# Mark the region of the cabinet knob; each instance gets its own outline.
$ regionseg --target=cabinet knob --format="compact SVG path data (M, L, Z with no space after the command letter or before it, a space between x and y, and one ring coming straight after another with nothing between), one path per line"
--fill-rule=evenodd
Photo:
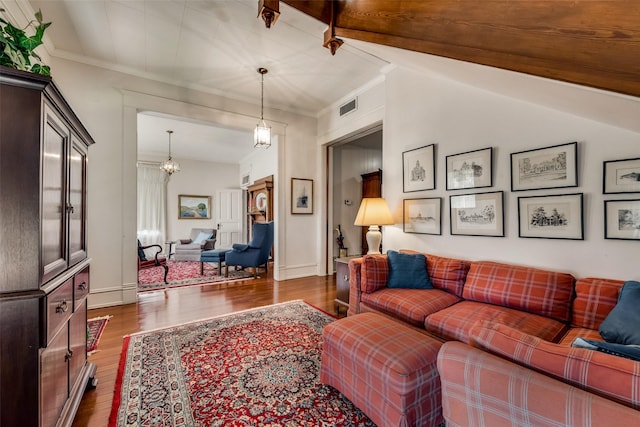
M67 350L67 352L65 356L65 361L69 361L73 356L73 351L71 350Z
M344 281L348 282L349 280L349 275L344 275L343 278Z
M86 281L81 282L78 286L78 289L82 291L86 290L87 288L87 286Z
M66 208L67 212L71 213L72 215L74 212L74 206L70 204L67 204Z
M67 311L68 309L68 305L65 299L55 308L56 313L63 313Z

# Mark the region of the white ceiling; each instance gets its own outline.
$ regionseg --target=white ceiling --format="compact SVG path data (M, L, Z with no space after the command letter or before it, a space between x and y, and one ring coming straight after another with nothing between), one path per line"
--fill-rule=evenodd
M281 16L271 29L267 29L262 20L257 18L257 0L32 0L28 2L34 10L42 9L44 20L54 23L46 30L46 46L51 55L78 61L256 104L260 104L260 75L256 71L259 66L269 68L264 84L265 106L315 116L318 112L379 75L386 62L349 44L343 45L333 57L322 45L326 25L280 2ZM210 144L245 138L236 131L224 132L214 127L181 125L166 122L167 117L148 116L140 120L148 125L139 129L140 148L144 151L157 151L158 138L168 146L166 135L167 125L175 128L173 150L175 158L191 156L198 150L188 145L193 141L206 141ZM185 143L179 141L183 133L185 137ZM156 135L148 134L153 129Z

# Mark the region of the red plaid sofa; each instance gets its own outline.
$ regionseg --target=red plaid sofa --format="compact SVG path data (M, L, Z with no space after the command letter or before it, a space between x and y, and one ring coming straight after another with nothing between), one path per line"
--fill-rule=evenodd
M640 421L640 363L602 353L570 347L575 337L602 340L597 329L616 303L623 281L598 278L575 279L571 274L517 265L487 261L469 261L427 254L427 267L434 289L407 289L387 288L388 262L386 255L368 255L350 262L350 293L348 316L371 311L396 319L442 341L457 341L465 344L462 349L492 353L500 358L517 364L527 371L541 374L556 382L554 386L570 396L579 388L588 396L596 396L617 403L606 410L630 407ZM454 404L453 397L444 391L451 381L460 387L468 387L458 376L446 371L441 373L444 404ZM536 412L560 410L546 405L529 407L531 419L550 415ZM502 389L496 386L494 395L488 397L509 406ZM446 418L449 425L481 425L472 421ZM585 416L573 406L558 400L558 405L567 410L576 410L575 416ZM507 377L498 377L494 381L512 381ZM515 425L534 425L538 424L516 423ZM482 393L491 393L489 387Z

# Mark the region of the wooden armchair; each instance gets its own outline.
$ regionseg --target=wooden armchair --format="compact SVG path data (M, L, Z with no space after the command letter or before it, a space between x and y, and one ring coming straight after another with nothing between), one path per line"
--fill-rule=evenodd
M165 257L159 257L159 255L163 249L160 245L154 244L155 245L142 246L138 239L138 271L149 268L161 266L164 268L164 280L165 284L168 284L167 277L168 273L168 269L167 260ZM147 259L144 250L151 248L158 248L153 259Z

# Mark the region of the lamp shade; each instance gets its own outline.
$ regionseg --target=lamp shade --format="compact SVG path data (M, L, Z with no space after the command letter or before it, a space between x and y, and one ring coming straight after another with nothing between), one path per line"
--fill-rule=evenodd
M384 198L363 198L355 220L354 225L360 226L381 225L389 225L394 224L394 220L386 201Z

